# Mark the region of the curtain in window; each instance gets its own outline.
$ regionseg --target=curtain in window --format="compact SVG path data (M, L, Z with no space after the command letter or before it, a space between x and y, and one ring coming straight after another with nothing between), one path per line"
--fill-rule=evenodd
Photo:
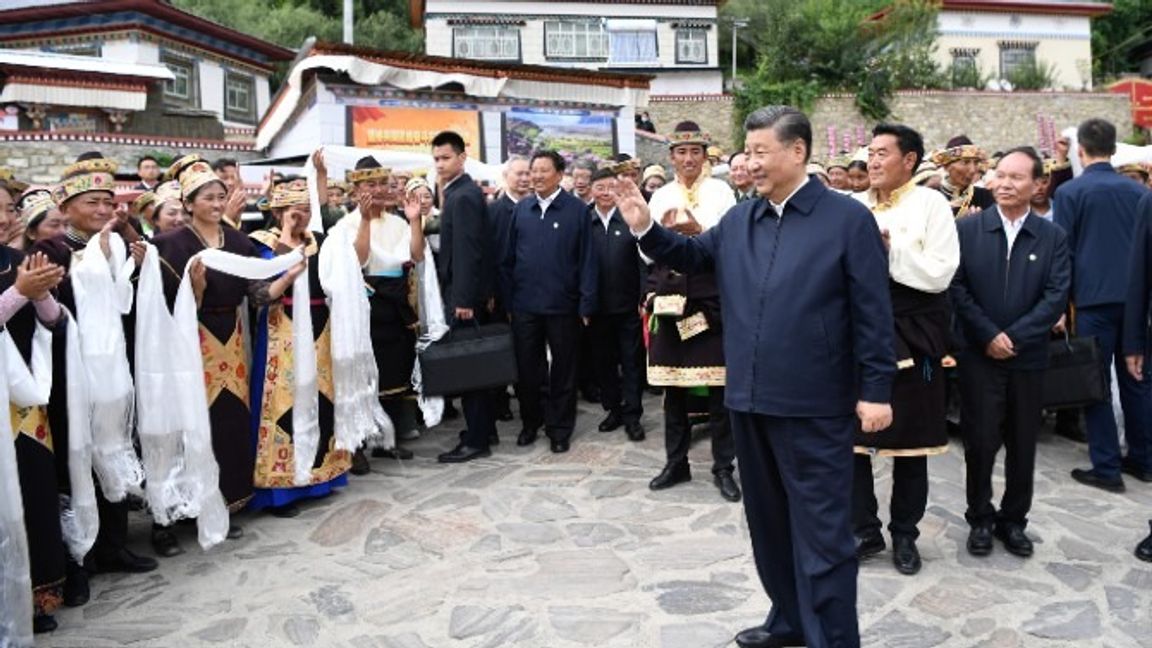
M610 62L615 63L653 63L658 61L656 31L611 31L610 36Z

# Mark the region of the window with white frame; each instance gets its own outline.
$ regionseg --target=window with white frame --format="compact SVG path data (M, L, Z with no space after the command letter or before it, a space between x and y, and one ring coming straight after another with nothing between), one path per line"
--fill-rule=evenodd
M225 77L225 119L231 121L254 122L256 114L255 105L255 83L253 77L228 71Z
M520 51L519 30L512 27L496 25L492 26L462 26L453 28L453 49L455 57L479 60L520 60Z
M545 57L551 59L607 59L609 55L609 36L600 20L545 20Z
M1001 42L1000 47L1000 78L1008 79L1018 72L1035 66L1036 62L1035 54L1037 43L1015 42Z
M173 104L190 107L196 107L198 102L196 64L194 60L168 54L163 54L160 61L172 72L174 78L165 82L164 95L166 102Z
M656 21L639 19L608 19L607 24L610 40L609 63L615 65L650 65L659 63L659 54L657 40Z
M708 51L707 30L698 28L681 28L676 31L676 63L689 63L704 64L708 62Z

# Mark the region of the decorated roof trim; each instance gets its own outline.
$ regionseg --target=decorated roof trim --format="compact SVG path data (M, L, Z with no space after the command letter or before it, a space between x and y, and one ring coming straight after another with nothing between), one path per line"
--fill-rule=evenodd
M238 142L189 138L175 138L112 133L76 133L41 131L0 131L0 142L50 142L54 141L85 142L96 144L126 145L178 149L196 148L209 150L232 151L255 151L252 142Z

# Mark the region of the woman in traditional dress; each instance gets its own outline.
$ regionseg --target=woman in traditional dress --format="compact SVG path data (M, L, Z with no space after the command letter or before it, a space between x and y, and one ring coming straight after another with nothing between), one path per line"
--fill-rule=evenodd
M38 240L49 239L64 233L67 226L67 222L54 201L49 190L41 188L26 191L19 199L18 206L24 231L20 249L29 250Z
M160 184L154 191L156 198L154 208L150 211L148 223L154 236L187 226L187 215L182 204L180 185L175 180Z
M61 604L66 571L67 556L61 530L53 437L44 405L19 408L10 404L10 412L29 550L34 609L33 630L38 633L52 631L58 626L52 614ZM61 321L62 311L49 291L58 285L64 274L64 269L48 262L42 253L26 257L20 251L0 245L0 325L6 327L25 363L30 363L37 319L51 328ZM6 230L13 220L19 220L15 206L16 190L6 182L0 180L0 230Z
M190 215L189 225L157 236L153 241L160 256L166 297L170 307L174 304L184 272L188 271L196 301L214 454L219 468L219 486L229 510L234 513L245 507L253 496L254 455L250 437L250 397L249 374L241 309L247 296L251 306L260 307L281 296L304 266L293 269L274 281L252 281L210 270L192 257L203 250L216 249L243 256L258 256L255 246L247 236L235 228L221 226L228 194L224 184L203 159L188 162L182 158L169 173L177 177L182 191L184 208ZM179 550L175 536L165 529L154 529L153 544L163 556ZM240 527L233 525L227 535L233 540L243 535Z
M294 437L295 375L296 355L293 351L293 292L290 286L282 297L260 310L256 326L251 377L253 436L256 455L254 478L256 490L249 508L266 509L278 517L293 517L300 512L294 503L299 499L321 497L347 484L347 472L351 465L351 452L335 449L333 391L328 308L320 282L319 264L315 262L324 235L308 231L310 218L309 195L306 191L278 190L270 198L270 208L277 225L250 234L261 257L270 259L303 247L308 260L309 299L317 368L319 441L311 467L310 480L304 484L296 480Z

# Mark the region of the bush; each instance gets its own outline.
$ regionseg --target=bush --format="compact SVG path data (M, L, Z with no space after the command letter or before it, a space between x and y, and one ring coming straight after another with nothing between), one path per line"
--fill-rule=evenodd
M1055 82L1055 71L1052 65L1040 60L1036 60L1032 63L1018 68L1008 75L1007 79L1012 85L1015 90L1042 90L1051 89Z

